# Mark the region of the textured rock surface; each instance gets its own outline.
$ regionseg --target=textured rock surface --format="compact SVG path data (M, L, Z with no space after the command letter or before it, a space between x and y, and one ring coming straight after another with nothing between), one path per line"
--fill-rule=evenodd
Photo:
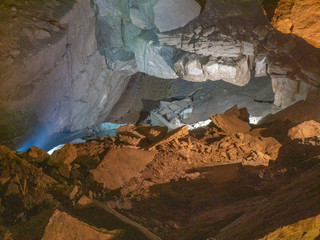
M193 17L185 18L181 28L166 32L159 32L156 26L158 13L165 13L157 8L162 1L88 0L65 3L49 2L48 6L34 7L26 2L14 5L16 11L11 11L11 4L1 3L3 19L1 29L9 34L3 38L0 54L1 62L0 90L1 104L4 110L11 112L12 118L18 121L22 127L20 131L11 131L10 136L16 137L32 126L38 126L40 135L61 131L71 131L84 128L103 121L107 116L125 88L130 76L138 71L163 78L175 78L180 77L186 80L200 82L207 80L223 80L239 86L247 85L253 70L258 77L269 73L273 80L273 89L276 95L275 102L276 106L286 107L293 103L306 97L307 93L320 84L320 51L297 36L283 34L275 30L265 18L259 2L253 0L232 2L219 0L215 1L200 2L204 8L200 16L192 20L199 8L192 9ZM305 4L296 0L293 7L287 8L294 19L302 20L294 11L302 12L302 8L315 12L318 7L317 3L310 0ZM6 123L1 125L6 127L10 119L0 118ZM316 28L313 24L309 31L314 32ZM38 14L45 16L39 20ZM189 2L198 5L194 0ZM16 121L12 121L16 129ZM312 19L306 21L311 23Z
M273 240L278 239L289 240L293 239L297 240L318 239L316 238L320 236L320 217L318 214L318 216L302 220L296 223L291 225L285 226L269 234L263 238L259 239L262 240Z
M238 116L232 115L217 114L217 115L211 117L211 119L214 125L220 130L228 134L241 133L248 133L250 130L251 129L249 124L246 122L238 118Z
M271 20L272 25L278 30L282 32L287 34L292 33L301 37L314 46L320 49L320 3L316 0L281 0L276 2L268 0L264 0L263 2L266 12L268 16Z
M73 239L78 240L82 239L95 240L108 240L114 238L114 234L110 233L105 229L98 229L91 226L67 214L67 213L56 210L51 217L47 226L42 240L46 240L57 239L64 240Z
M94 8L90 5L90 1L76 1L65 6L61 3L56 3L50 8L31 8L31 3L21 3L18 8L25 9L6 16L1 24L11 24L16 30L6 36L0 35L5 39L1 48L1 59L6 58L12 48L19 48L20 53L7 65L1 60L0 93L2 106L13 111L15 115L28 114L33 121L29 125L25 120L21 125L33 126L38 123L38 128L43 128L50 133L65 130L76 130L92 125L106 116L122 92L128 79L127 73L116 73L107 69L104 59L98 51L95 30L96 21ZM38 38L32 37L36 32L36 27L51 32L51 36ZM37 11L41 11L44 15L43 19L37 23ZM8 7L5 3L2 8ZM65 8L62 12L59 8ZM25 30L18 33L22 28ZM29 14L34 17L30 19Z
M126 184L128 184L129 180L136 177L140 177L140 173L146 166L146 165L152 161L155 154L154 152L143 151L139 151L134 149L126 148L121 149L111 149L101 162L99 166L95 169L91 171L94 179L98 182L103 184L106 189L114 190L122 187Z
M261 129L248 130L245 126L246 133L239 132L246 123L235 119L235 114L211 117L227 120L232 116L232 121L220 121L216 125L212 123L205 128L189 131L187 125L169 133L161 132L165 128L140 126L123 126L118 132L118 138L97 138L83 143L67 146L61 153L65 152L69 148L76 149L77 154L74 160L70 160L68 174L60 170L60 166L44 163L28 162L24 159L25 155L0 146L0 238L5 239L110 239L193 239L249 239L272 239L281 236L290 239L307 239L319 236L318 222L320 193L319 188L320 140L315 138L310 138L299 141L288 138L284 141L279 138L284 131L287 137L287 130L273 132L272 137L263 137L263 130L273 128L279 119ZM127 137L135 138L139 141L128 141Z
M311 121L306 121L292 128L288 131L288 135L292 140L297 139L302 139L314 137L320 135L320 123L310 120Z

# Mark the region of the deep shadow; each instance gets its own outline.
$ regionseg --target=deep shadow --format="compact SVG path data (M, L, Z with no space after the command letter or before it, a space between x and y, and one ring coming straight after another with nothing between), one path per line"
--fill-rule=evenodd
M145 240L149 239L137 229L129 225L124 223L119 219L100 208L95 206L89 206L82 208L74 208L69 211L70 214L89 224L98 228L104 228L110 231L115 230L122 230L122 233L116 239L134 240L138 239Z
M168 183L153 186L150 193L152 197L143 199L133 203L133 209L128 212L142 219L155 219L165 225L168 222L181 226L176 229L172 226L171 230L167 225L166 230L159 230L162 234L164 239L204 239L215 236L225 227L244 214L257 208L264 205L264 201L273 193L289 181L290 177L283 175L265 182L260 179L258 175L261 170L266 169L265 167L255 167L245 168L238 164L190 169L189 173L199 172L204 176L193 180L181 179L177 181L172 180ZM151 227L160 227L156 225Z
M264 8L268 19L271 20L274 15L275 10L278 4L278 2L281 0L263 0L262 3L262 4Z

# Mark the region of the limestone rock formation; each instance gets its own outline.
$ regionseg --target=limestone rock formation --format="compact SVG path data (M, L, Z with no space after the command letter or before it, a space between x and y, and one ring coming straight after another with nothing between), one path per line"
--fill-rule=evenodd
M190 81L223 80L239 86L247 85L253 71L259 76L269 74L272 78L276 106L286 107L293 103L306 97L308 92L319 86L319 50L296 36L283 34L275 30L265 18L258 2L252 0L231 3L227 1L199 1L204 8L201 14L199 4L193 0L184 1L146 0L129 1L97 0L92 1L87 0L70 3L50 2L47 6L36 8L24 3L15 4L15 11L11 11L11 4L1 2L1 7L8 13L3 16L0 28L9 34L1 36L2 46L0 50L0 84L1 108L13 116L14 121L2 118L0 124L4 126L11 125L19 125L23 126L19 133L13 132L8 133L12 139L22 135L33 126L40 130L37 134L44 136L57 132L78 130L101 122L106 118L124 90L131 75L138 71L162 78L169 79L181 78ZM273 12L274 25L289 18L293 25L292 32L311 42L317 37L317 13L318 5L316 1L308 0L308 4L298 0L280 1L277 6L266 7L266 13ZM311 12L310 17L305 18L300 14L305 9ZM43 18L37 17L39 12L43 14ZM175 10L185 12L178 15ZM268 1L264 1L265 6L269 5ZM288 2L288 9L283 10ZM302 30L309 26L308 30Z
M224 112L224 115L233 115L237 116L240 120L247 122L249 122L249 116L250 116L248 112L247 108L241 108L239 109L237 105L237 104L235 105L229 109Z
M320 98L320 93L317 91L312 91L304 101L302 100L277 113L273 115L268 116L262 121L265 122L272 122L276 120L276 119L284 122L284 121L288 120L289 121L293 123L291 124L297 125L302 123L305 121L313 120L320 123L319 107L317 103L317 102Z

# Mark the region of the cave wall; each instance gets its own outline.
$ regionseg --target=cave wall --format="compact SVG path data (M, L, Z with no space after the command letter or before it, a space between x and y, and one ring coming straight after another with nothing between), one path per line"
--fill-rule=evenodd
M15 124L11 129L16 129L21 126L21 133L12 133L13 137L24 133L33 126L40 126L50 133L62 131L74 131L104 121L124 90L131 76L138 71L161 78L168 79L179 78L195 82L223 80L239 86L245 86L254 74L258 76L270 75L272 79L276 106L286 107L295 102L306 97L309 92L319 87L320 81L320 49L311 45L302 38L292 34L285 34L275 30L263 13L260 2L253 0L227 1L215 0L200 1L201 7L196 1L188 0L188 5L181 1L172 2L164 0L90 0L62 2L48 1L41 5L41 0L35 0L28 2L10 2L0 3L0 13L3 20L0 24L1 35L0 56L0 108L3 116L11 116L0 119L0 133L10 134L7 130L11 123ZM159 23L159 18L175 14L171 24L163 26ZM189 15L177 14L187 11Z
M50 6L46 9L32 9L32 3L5 9L11 13L6 20L11 23L17 32L12 35L11 42L7 41L7 45L1 47L1 58L7 60L0 64L0 86L1 106L4 111L13 113L15 119L19 118L20 124L25 126L24 131L34 126L45 128L48 134L65 130L72 131L92 125L103 120L122 93L130 77L130 73L124 71L114 72L107 68L104 57L99 53L96 37L96 7L88 0L76 1L71 4ZM36 23L38 17L35 10L42 12L46 16L38 16L41 20ZM36 20L30 22L28 14L32 14ZM6 129L9 122L0 122ZM10 38L2 35L2 38ZM25 115L30 116L27 120Z

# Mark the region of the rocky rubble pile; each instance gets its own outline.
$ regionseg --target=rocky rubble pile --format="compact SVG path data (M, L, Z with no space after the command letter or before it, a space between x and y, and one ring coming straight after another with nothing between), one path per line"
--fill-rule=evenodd
M90 238L99 239L144 239L147 235L154 239L159 239L154 233L166 239L169 235L173 238L183 228L190 228L181 235L181 239L188 239L198 225L206 229L208 222L216 223L223 220L222 225L227 229L235 225L234 231L245 228L247 233L241 233L239 239L247 239L252 230L248 224L243 227L247 215L250 221L256 217L256 212L265 207L273 207L264 203L269 201L267 195L271 193L277 196L289 191L289 197L300 194L300 202L314 202L319 195L314 184L318 184L319 172L312 169L319 164L318 158L320 142L318 134L319 123L310 120L297 125L289 124L287 130L280 132L273 129L273 125L253 129L246 121L245 109L238 109L234 106L224 114L219 114L211 117L212 122L205 128L188 131L188 126L184 126L169 132L166 127L134 126L129 125L120 127L117 131L117 137L100 138L77 144L69 144L49 155L41 149L34 147L24 153L14 153L4 146L0 147L0 220L0 234L3 239L22 239L26 233L30 239L53 239L58 233L62 240L72 236L76 239ZM299 177L302 173L307 175L300 180L298 190L302 187L314 191L311 196L305 198L299 193L293 193L290 187L286 190L278 190ZM220 228L208 231L204 236L227 236L222 239L232 239L232 232ZM276 197L269 204L289 204L286 199L281 201ZM172 209L166 204L169 199L180 202ZM302 220L314 215L300 213L295 219ZM38 230L32 233L31 229L41 220ZM320 209L315 205L311 207L316 215ZM269 233L262 229L259 236L264 237ZM101 212L95 218L88 211ZM236 216L241 216L242 222L231 220ZM288 213L289 209L284 207L280 212ZM104 220L106 217L118 223L112 223ZM277 230L269 224L265 229ZM285 224L290 224L285 214L284 219ZM292 106L299 108L300 103ZM313 181L308 180L313 175ZM201 201L207 202L204 206ZM78 226L70 229L72 225ZM185 206L191 211L186 211Z

